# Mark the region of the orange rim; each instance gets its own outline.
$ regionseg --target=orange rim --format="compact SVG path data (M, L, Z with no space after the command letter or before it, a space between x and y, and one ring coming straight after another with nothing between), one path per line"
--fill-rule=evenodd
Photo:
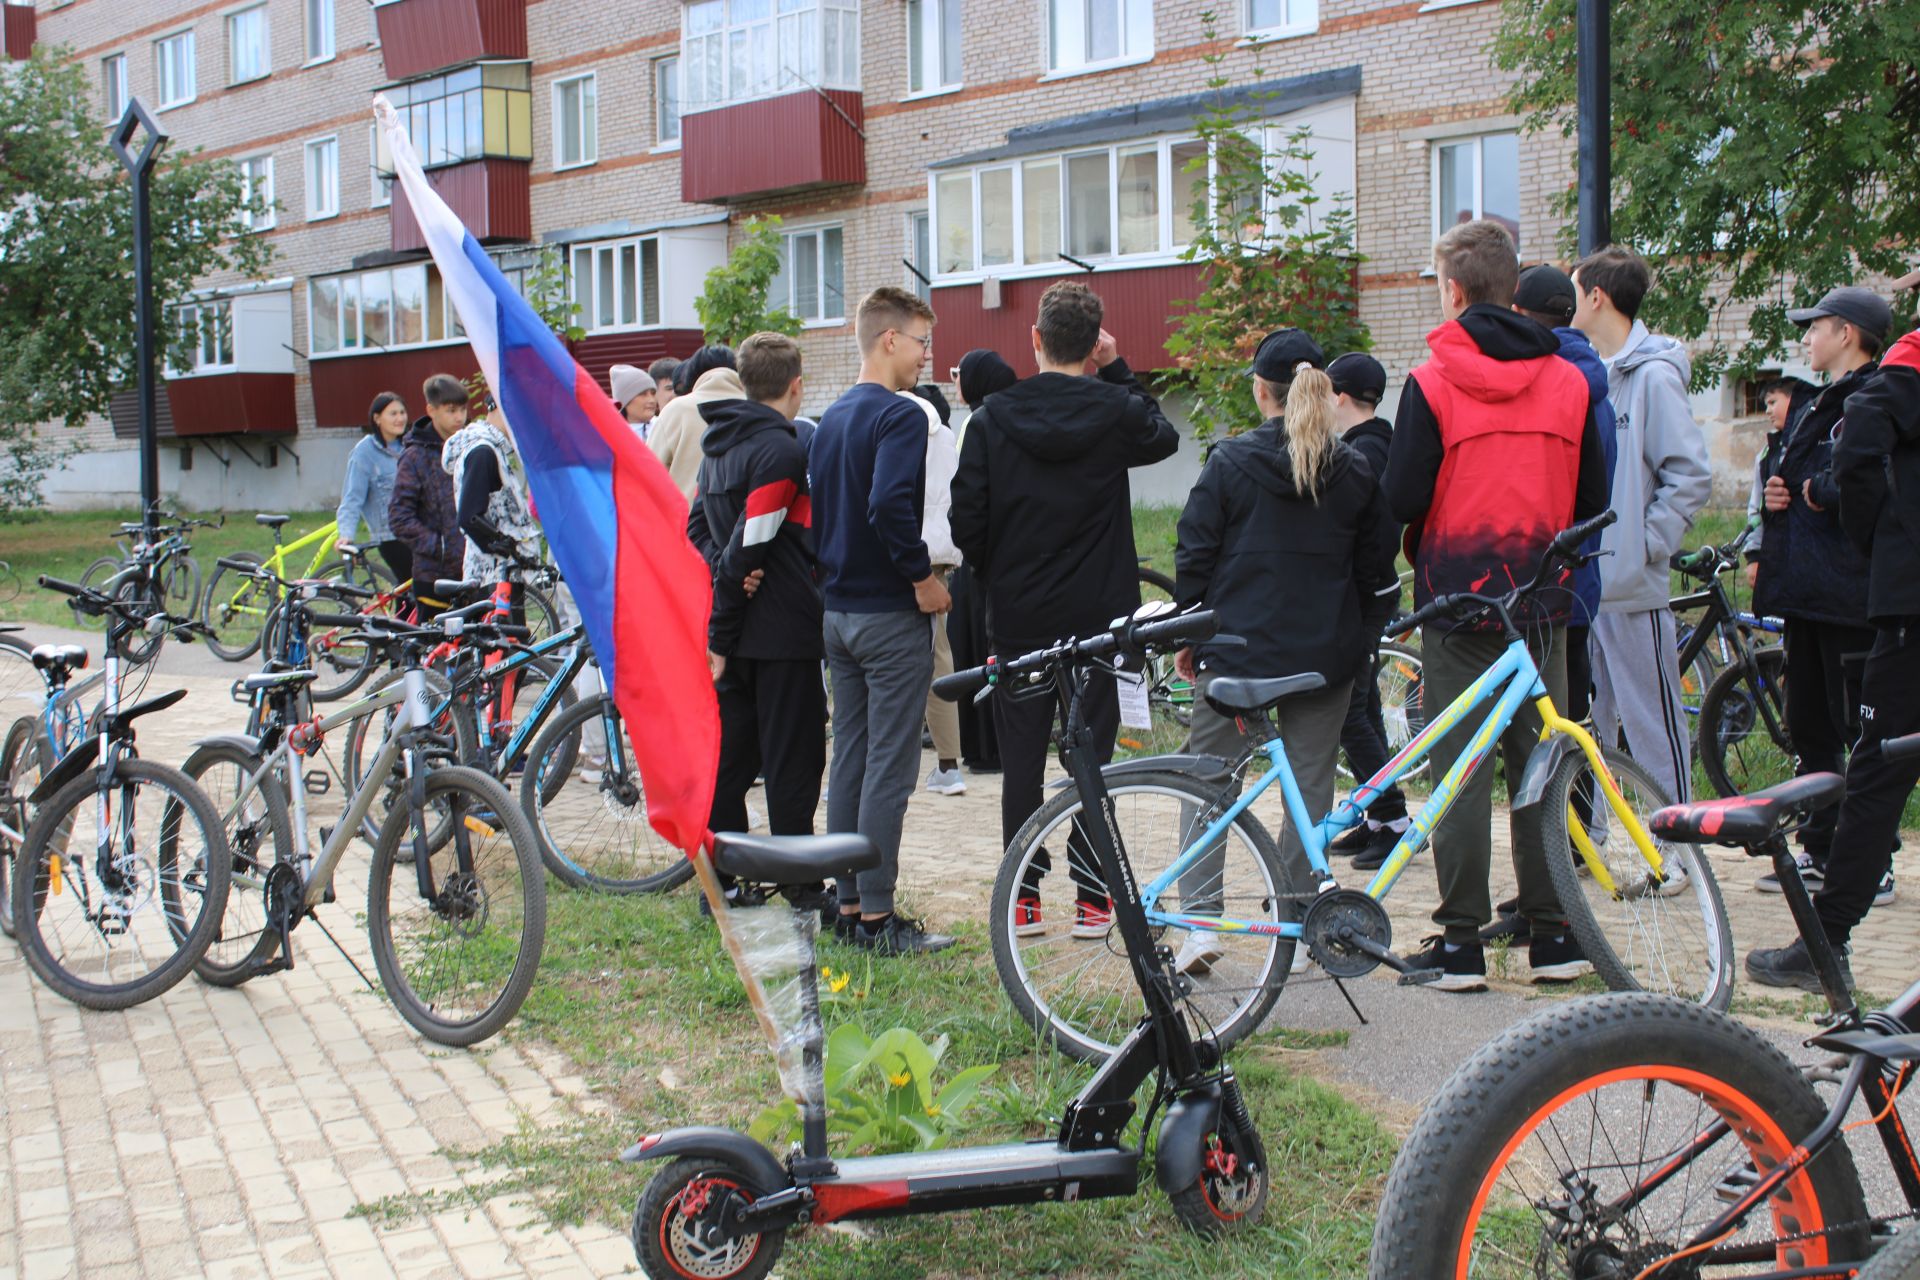
M1784 1160L1797 1148L1770 1116L1743 1093L1721 1081L1686 1068L1642 1064L1600 1073L1573 1084L1533 1112L1503 1146L1475 1194L1462 1235L1455 1273L1459 1280L1468 1280L1477 1228L1493 1190L1514 1153L1548 1117L1573 1098L1622 1081L1664 1082L1676 1085L1699 1098L1726 1122L1734 1135L1765 1168ZM1810 1236L1794 1244L1777 1246L1776 1265L1784 1267L1818 1267L1829 1263L1824 1218L1805 1168L1788 1179L1769 1200L1776 1227L1783 1234ZM1779 1220L1789 1214L1794 1220L1791 1231Z

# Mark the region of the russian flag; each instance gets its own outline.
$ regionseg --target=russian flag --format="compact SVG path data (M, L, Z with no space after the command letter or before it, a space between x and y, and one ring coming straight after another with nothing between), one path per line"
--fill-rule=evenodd
M373 108L390 146L393 166L473 349L516 442L553 557L570 588L614 700L628 728L653 828L689 856L705 841L718 763L721 726L705 649L711 594L710 568L686 537L687 503L665 469L598 386L513 288L430 185L388 99L378 96Z

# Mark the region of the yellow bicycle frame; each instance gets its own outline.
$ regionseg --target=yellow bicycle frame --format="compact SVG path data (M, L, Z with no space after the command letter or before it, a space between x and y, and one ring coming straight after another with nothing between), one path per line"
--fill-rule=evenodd
M1656 844L1644 826L1628 806L1604 759L1599 746L1583 726L1560 715L1549 697L1543 695L1533 703L1544 724L1538 741L1544 743L1557 734L1572 738L1586 757L1610 807L1659 881L1665 880L1664 860ZM1570 804L1567 819L1570 838L1598 885L1616 899L1623 895Z

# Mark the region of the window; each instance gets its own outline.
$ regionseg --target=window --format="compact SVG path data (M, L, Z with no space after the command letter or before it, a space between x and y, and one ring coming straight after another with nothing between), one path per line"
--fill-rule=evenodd
M961 84L962 0L907 0L909 63L909 92L915 94L928 93L957 87Z
M570 256L570 278L577 322L590 331L610 330L659 325L660 315L658 240L651 238L573 245Z
M258 231L270 230L276 225L277 215L274 192L273 158L269 156L256 156L235 161L241 173L243 199L246 205L239 214L240 230Z
M1436 237L1451 226L1481 218L1499 222L1513 234L1517 248L1520 244L1519 153L1517 134L1507 133L1435 144L1433 151L1434 220Z
M933 273L931 242L931 220L928 212L921 211L908 214L907 243L908 251L907 260L913 269L909 273L907 288L924 301L931 301L930 279Z
M102 89L106 116L112 120L118 120L125 112L129 99L127 63L125 54L115 54L102 60Z
M306 217L310 221L334 217L340 212L339 189L339 144L336 136L308 142L305 149Z
M423 346L465 338L436 268L430 263L415 263L387 269L310 278L308 291L310 352L314 357Z
M260 79L268 75L271 68L266 5L259 6L229 15L226 20L229 49L229 83L238 84Z
M231 308L231 300L216 299L181 305L172 310L173 342L167 356L168 370L177 376L229 368L235 363Z
M390 206L394 179L392 173L382 171L380 160L383 148L379 125L369 126L369 140L370 170L372 186L369 205L376 208Z
M1245 29L1248 37L1255 40L1312 33L1318 29L1318 0L1243 0Z
M193 101L196 95L195 72L195 39L192 30L156 41L154 46L159 102L161 109Z
M307 58L310 64L331 60L336 55L334 0L305 0L305 33Z
M841 323L845 318L843 241L841 227L831 227L794 231L784 237L781 271L769 285L769 306L782 307L805 323Z
M404 124L424 167L430 168L485 157L532 159L530 63L522 62L486 62L444 75L390 87L385 91ZM389 175L393 167L382 135L376 131L376 168Z
M653 75L656 135L656 146L677 145L681 139L680 110L680 60L677 55L657 59L653 65Z
M1056 73L1069 73L1148 58L1153 50L1151 0L1047 0L1049 70Z
M554 83L553 87L555 168L562 169L592 164L597 158L597 83L595 75L590 74Z
M688 113L811 88L859 89L858 0L696 0L685 7L683 17L682 64L685 69L681 106Z

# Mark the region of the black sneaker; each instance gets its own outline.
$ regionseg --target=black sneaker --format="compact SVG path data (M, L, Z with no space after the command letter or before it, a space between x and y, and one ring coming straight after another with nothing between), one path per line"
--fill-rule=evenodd
M1373 833L1368 845L1354 856L1352 865L1357 870L1377 870L1389 858L1405 832L1383 826Z
M831 922L831 933L837 941L850 945L859 945L857 936L859 921L858 912L840 912L836 907L834 917Z
M1438 971L1441 976L1420 984L1439 990L1453 992L1474 992L1487 990L1484 948L1477 942L1448 947L1439 935L1426 938L1424 950L1406 958L1414 972Z
M1824 865L1803 852L1795 855L1795 862L1798 873L1809 893L1817 892L1824 887ZM1777 894L1784 893L1777 873L1769 872L1755 879L1754 888L1759 892Z
M1569 932L1549 937L1533 936L1529 943L1529 961L1533 982L1569 982L1594 971L1577 942Z
M1749 978L1764 985L1798 989L1817 994L1825 993L1804 940L1797 938L1785 947L1774 949L1757 949L1747 954L1744 967ZM1836 949L1841 978L1850 992L1855 984L1848 963L1850 948L1841 946Z
M1517 914L1517 902L1499 904L1496 921L1481 930L1479 935L1483 945L1503 944L1511 948L1528 942L1531 929L1527 921Z
M896 913L890 913L876 921L861 920L855 938L856 945L884 954L896 955L937 952L954 945L954 937L927 933L920 923Z
M1338 837L1327 846L1328 852L1345 856L1351 856L1368 847L1377 830L1364 820Z

